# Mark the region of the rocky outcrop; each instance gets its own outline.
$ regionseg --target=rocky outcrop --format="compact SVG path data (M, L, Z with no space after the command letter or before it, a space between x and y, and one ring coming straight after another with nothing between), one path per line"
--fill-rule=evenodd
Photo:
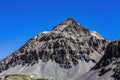
M107 46L109 43L110 42L106 40L101 37L101 38L96 36L92 34L92 32L80 25L71 18L68 18L68 19L64 21L60 24L54 27L52 31L51 32L43 33L38 34L38 35L31 39L23 46L18 50L16 51L11 55L4 59L5 60L0 61L0 75L9 74L26 74L33 75L38 77L47 78L51 77L58 80L64 80L73 79L89 71L101 58L104 54Z
M120 80L120 40L116 41L111 42L109 45L108 45L104 55L101 59L90 71L83 75L85 77L82 77L82 76L76 79L76 80L80 80L78 79L83 80L89 80L87 79L92 80Z

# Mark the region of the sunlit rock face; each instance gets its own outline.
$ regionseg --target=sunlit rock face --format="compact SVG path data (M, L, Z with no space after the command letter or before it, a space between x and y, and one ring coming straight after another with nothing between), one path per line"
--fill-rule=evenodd
M27 44L24 45L18 50L14 52L9 56L3 60L0 61L0 75L19 74L25 74L40 78L49 78L57 80L72 80L76 79L80 80L79 78L80 76L85 74L91 70L96 69L96 64L100 64L99 60L103 58L105 54L109 52L108 49L109 45L108 45L110 42L101 37L97 32L93 33L90 32L94 32L89 30L80 25L72 18L68 18L68 19L64 21L58 25L53 28L53 30L48 32L46 31L37 35L25 43Z

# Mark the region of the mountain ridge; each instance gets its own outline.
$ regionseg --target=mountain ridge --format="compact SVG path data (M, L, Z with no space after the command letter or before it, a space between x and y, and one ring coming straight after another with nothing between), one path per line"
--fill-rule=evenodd
M95 68L96 65L99 65L100 61L104 56L107 52L106 51L108 50L108 46L111 45L112 42L110 42L102 37L96 32L91 31L78 24L73 18L69 18L64 21L53 28L52 31L48 32L44 32L39 34L32 38L24 45L19 49L3 60L0 61L0 75L19 74L25 74L40 78L51 78L59 80L67 80L72 79L72 80L76 79L79 80L78 78L83 75L90 71L91 69Z

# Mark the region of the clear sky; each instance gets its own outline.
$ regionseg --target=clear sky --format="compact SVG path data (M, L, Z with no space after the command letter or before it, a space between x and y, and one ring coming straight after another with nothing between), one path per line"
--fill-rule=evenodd
M72 17L78 22L83 25L87 28L94 31L94 30L101 34L103 37L109 40L115 40L120 38L120 0L0 0L0 59L2 59L9 55L16 50L22 46L27 41L34 36L39 33L43 31L50 31L54 26L58 24L64 20L68 17Z

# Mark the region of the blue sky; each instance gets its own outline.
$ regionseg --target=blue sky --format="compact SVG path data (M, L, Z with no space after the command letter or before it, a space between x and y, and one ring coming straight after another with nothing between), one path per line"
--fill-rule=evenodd
M76 21L83 25L87 28L94 31L94 30L101 34L103 37L109 40L115 40L120 38L120 31L119 33L120 27L120 0L0 0L0 59L2 59L9 55L16 50L22 46L27 41L34 36L39 33L43 31L50 31L54 26L58 24L64 20L69 17L73 17Z

